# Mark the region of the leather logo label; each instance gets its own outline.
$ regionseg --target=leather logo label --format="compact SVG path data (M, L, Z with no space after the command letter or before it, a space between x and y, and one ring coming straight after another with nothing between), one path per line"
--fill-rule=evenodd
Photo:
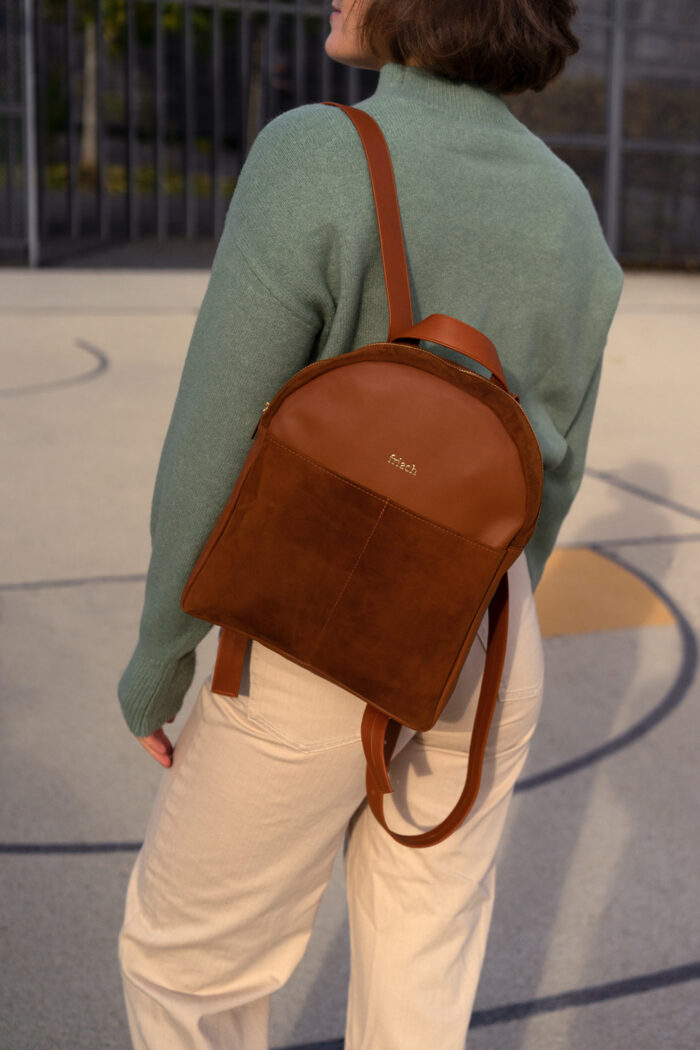
M399 456L394 453L392 453L387 461L387 463L392 465L414 477L417 473L416 465L407 463Z

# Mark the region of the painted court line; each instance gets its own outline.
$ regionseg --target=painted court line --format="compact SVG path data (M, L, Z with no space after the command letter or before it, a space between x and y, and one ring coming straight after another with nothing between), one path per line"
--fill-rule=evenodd
M700 522L700 510L690 506L657 494L650 490L631 482L625 480L609 472L587 467L584 473L589 476L653 503L668 508Z
M700 979L700 961L672 968L603 984L576 989L555 995L478 1010L472 1014L470 1029L522 1020L535 1016L571 1008L593 1005L671 987ZM328 1041L309 1043L278 1049L283 1050L343 1050L344 1039L337 1039Z
M74 344L93 357L97 363L86 372L53 381L31 384L24 386L0 389L0 398L8 398L25 396L54 391L93 380L108 370L110 362L108 357L103 351L81 339L75 339Z
M617 736L597 747L571 760L521 780L515 786L516 793L533 789L586 768L630 746L649 733L668 717L681 704L688 694L697 674L699 658L698 641L691 623L677 604L659 584L636 567L629 565L619 555L601 547L595 548L639 577L668 607L680 632L682 651L681 662L675 679L663 698L647 715Z

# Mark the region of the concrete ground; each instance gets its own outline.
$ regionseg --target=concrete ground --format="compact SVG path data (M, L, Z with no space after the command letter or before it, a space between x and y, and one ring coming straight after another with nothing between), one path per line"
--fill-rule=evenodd
M547 638L548 677L544 713L512 810L501 855L496 909L468 1050L696 1050L700 1045L700 931L697 755L700 745L697 670L700 617L700 478L697 392L700 387L700 277L631 273L611 335L586 478L538 597ZM148 513L154 474L188 341L208 277L206 269L120 269L103 259L54 270L0 269L0 436L4 465L0 482L0 631L3 743L0 771L0 878L2 907L0 1050L129 1050L115 954L125 886L161 772L123 725L114 688L134 642L148 553ZM272 1045L341 1048L348 963L342 868L338 864L306 956L289 984L273 998ZM202 645L197 684L211 664L212 636Z

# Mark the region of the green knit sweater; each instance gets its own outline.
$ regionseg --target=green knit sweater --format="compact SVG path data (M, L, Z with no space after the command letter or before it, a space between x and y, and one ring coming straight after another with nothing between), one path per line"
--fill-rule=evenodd
M179 598L195 561L232 488L250 446L250 435L263 407L285 381L306 364L387 337L388 317L374 208L363 149L355 129L342 111L317 104L293 109L270 122L256 138L230 204L205 295L194 328L157 475L151 513L152 550L138 644L118 687L125 719L135 735L148 735L178 711L194 673L195 648L211 626L181 612ZM416 320L436 311L453 315L485 332L497 346L510 388L518 393L539 441L545 466L543 503L537 530L526 551L534 587L580 483L607 333L621 292L622 274L605 243L590 197L575 174L511 115L503 100L476 87L392 63L382 68L376 93L359 105L377 120L388 141L396 176ZM458 355L441 348L431 348L457 361Z

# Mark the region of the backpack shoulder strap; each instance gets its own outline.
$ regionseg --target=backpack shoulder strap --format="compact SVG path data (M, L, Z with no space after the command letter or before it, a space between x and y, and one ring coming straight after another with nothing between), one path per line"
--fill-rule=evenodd
M353 123L359 135L366 154L377 216L389 312L389 328L387 341L394 341L399 334L412 328L413 320L410 289L404 241L392 163L385 138L376 121L363 110L333 102L323 103L341 109Z
M367 160L372 187L378 225L389 314L388 342L399 341L416 344L421 339L448 347L485 366L498 384L508 390L497 352L492 342L483 333L455 318L440 314L433 314L414 325L404 239L391 157L384 135L376 121L363 110L333 102L323 103L341 109L352 122L360 136Z
M401 728L400 724L368 704L362 720L362 742L367 761L366 790L369 805L376 819L397 842L410 847L428 847L443 841L463 822L475 802L479 788L487 738L497 699L500 680L505 656L508 628L508 578L505 572L489 605L489 632L486 658L470 746L465 786L454 808L442 822L428 831L413 835L395 833L387 825L383 810L383 795L392 791L387 769Z

